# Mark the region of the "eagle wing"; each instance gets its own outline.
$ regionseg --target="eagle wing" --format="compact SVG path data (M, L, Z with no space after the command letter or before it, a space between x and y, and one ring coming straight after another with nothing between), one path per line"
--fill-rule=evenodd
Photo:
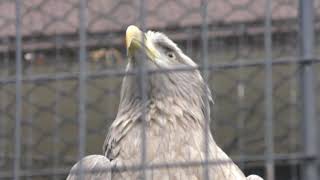
M82 175L83 179L88 180L111 180L111 164L109 160L109 159L104 156L100 155L88 155L90 156L86 156L75 164L71 169L69 174L67 178L67 180L76 180L80 179L81 174L81 170L83 171ZM81 163L81 167L80 169L80 165Z
M250 180L262 180L264 179L259 176L255 175L251 175L249 176L245 179Z

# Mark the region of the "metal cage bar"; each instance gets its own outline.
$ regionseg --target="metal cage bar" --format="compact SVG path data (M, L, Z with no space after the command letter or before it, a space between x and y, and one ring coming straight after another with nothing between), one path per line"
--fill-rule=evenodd
M265 163L266 168L267 180L275 180L274 163L273 158L274 154L274 150L273 119L273 77L272 79L273 74L272 63L273 59L272 50L272 34L271 30L272 26L271 22L272 10L272 0L266 0L266 5L265 28L264 42L266 58L265 63L265 70L266 72L265 83L265 136L266 150L265 152L267 156L266 165Z
M147 128L148 124L146 119L147 109L146 105L149 98L147 95L147 89L148 83L147 70L144 65L145 62L147 58L145 54L143 54L141 58L142 58L142 61L138 62L138 67L137 82L139 85L139 95L141 98L143 106L142 108L141 123L141 135L140 133L141 141L141 157L140 161L141 173L140 178L143 180L147 180L147 173L146 171L148 166L147 157L148 143L147 132ZM145 17L145 10L146 12L145 5L149 2L144 0L139 0L139 18L138 16L139 23L143 32L145 32L146 28ZM142 38L142 43L144 47L146 42L144 38Z
M14 178L15 180L19 180L20 178L19 173L20 175L21 165L21 133L22 111L22 60L22 45L21 24L21 2L20 0L16 0L16 5L15 3L16 9L16 71L15 92L15 107L16 105L15 114L15 126L14 135L15 139L14 152L15 157L14 158Z
M300 77L300 88L302 100L303 107L302 118L303 136L304 152L309 156L316 156L318 152L318 146L316 126L317 122L316 118L315 101L314 73L313 63L306 63L300 65L301 70ZM300 0L299 8L300 24L300 55L302 59L307 58L314 58L314 36L315 38L314 29L314 0ZM315 162L304 163L303 172L303 179L315 179L319 178L318 172L318 168Z
M208 1L206 0L202 0L201 3L201 15L202 19L201 28L201 33L202 59L202 63L203 67L202 71L203 79L206 85L208 84L209 71L208 66L209 66L208 53L208 11L207 7L208 5ZM205 120L204 124L203 141L204 156L205 156L204 162L203 175L203 179L208 180L212 178L210 178L210 174L209 163L208 165L210 155L209 154L209 143L210 123L210 103L208 97L206 96L204 100L207 108L205 109L204 116ZM206 91L208 91L207 88Z
M80 66L79 73L79 107L78 128L79 135L78 144L78 152L79 160L83 158L85 156L86 142L87 120L86 106L87 102L87 87L86 83L87 79L87 61L86 42L87 36L86 38L87 15L86 11L87 1L85 0L79 0L79 21L80 25L79 34L79 62ZM80 160L79 169L80 167L80 180L84 179L84 171Z
M113 114L106 116L100 106L105 106L103 97L119 96L116 78L135 77L139 93L143 103L149 102L147 76L159 73L191 72L195 70L201 71L205 83L209 86L212 78L221 79L222 92L217 91L218 98L225 100L227 106L237 104L237 109L225 107L226 117L220 117L220 127L226 127L242 134L223 144L232 152L241 154L232 158L238 164L247 171L253 167L268 180L276 180L282 164L289 164L294 174L289 176L295 180L301 179L312 180L319 179L319 144L317 140L318 131L317 112L316 70L320 61L317 54L316 36L320 29L316 4L314 0L299 0L297 6L292 2L280 2L276 0L266 0L257 5L255 1L238 2L231 0L221 2L205 0L198 1L164 0L156 2L143 0L131 1L103 1L92 5L93 1L81 0L76 1L66 0L64 6L51 7L50 0L33 4L28 1L14 0L2 0L0 6L11 2L15 9L12 18L9 12L4 15L0 13L0 62L4 55L6 70L0 69L1 102L0 109L0 178L17 180L44 177L48 179L59 179L68 173L70 164L83 158L89 151L89 135L102 133L100 129L90 129L91 112L94 120L99 121L113 118ZM149 29L173 32L175 40L186 46L187 54L200 61L199 67L178 67L170 69L146 69L141 62L136 69L128 71L119 68L101 69L92 72L91 52L99 48L107 48L121 45L123 30L130 22L120 19L119 9L130 14L126 17L137 15L129 24L137 23L144 32ZM204 97L207 108L204 113L205 119L203 139L204 161L151 164L147 161L148 143L148 126L146 119L147 108L143 107L141 121L141 159L136 165L128 167L117 167L120 171L133 171L141 173L140 178L147 180L151 171L166 168L185 168L202 166L202 179L210 180L210 167L230 162L209 160L210 116L209 98ZM39 52L59 60L69 58L73 61L62 60L75 69L49 73L32 68L36 61L25 61L27 53L35 54ZM301 117L297 118L302 128L301 134L286 135L277 133L278 119L288 109L297 110ZM300 55L282 56L277 39L285 36L294 39L297 32L299 33L299 45ZM278 90L287 82L296 80L300 83L298 87L290 86L299 90L301 102L287 102L287 95L278 95ZM296 135L301 135L301 140L292 141L295 153L289 152L282 154L277 152L277 140L286 141ZM75 97L70 101L76 101L74 115L66 115L63 108L64 102L58 102L71 98L75 91ZM285 4L296 10L298 15L287 16L283 19L275 19L286 12L275 12ZM44 117L53 117L53 130L49 132L36 121ZM63 129L66 124L76 127L73 140L63 138ZM51 101L39 103L42 99L34 95L38 92L48 91L54 94ZM38 147L45 140L53 145L52 154L38 153L45 150ZM246 150L245 143L255 143L262 140L264 147L257 147L257 152ZM242 22L244 15L234 18L231 14L247 10L249 14L259 18L248 19ZM259 51L258 57L242 54L241 46L248 46L249 51ZM211 51L215 48L226 48L227 55L215 57ZM44 17L40 21L52 18L49 22L30 23L28 18L39 15ZM245 132L250 120L264 119L254 125L254 131ZM248 138L243 136L261 130L262 137ZM94 66L106 65L107 54L112 51L104 53L104 61L95 62ZM109 3L110 9L99 13L99 6L104 6L103 2ZM293 73L281 72L278 67L288 72L292 64L297 66ZM158 27L147 17L150 15L160 21ZM175 11L182 11L180 17L174 17L176 12L165 11L171 7ZM69 31L55 31L54 26L72 29ZM85 172L80 163L80 175L82 180ZM251 43L257 43L261 49L249 47ZM121 29L108 29L109 25L117 25ZM253 94L249 98L242 96L246 91ZM62 15L47 9L53 9L65 12ZM32 112L32 121L23 116ZM162 11L172 13L172 17L161 14ZM74 155L68 155L68 149L75 151ZM215 12L222 11L221 17L217 17ZM107 23L99 27L101 19ZM71 86L66 91L64 87L67 83ZM299 25L295 28L295 20L299 20ZM32 145L28 144L28 138L32 138ZM195 18L199 24L192 24ZM122 55L123 51L119 51L117 55ZM94 92L92 100L90 91ZM28 27L29 23L36 27ZM41 165L41 169L33 169ZM112 171L106 167L105 171ZM262 152L262 155L253 154ZM108 27L101 30L102 26ZM256 77L262 82L257 82ZM237 93L237 98L232 96ZM61 21L63 25L56 23Z

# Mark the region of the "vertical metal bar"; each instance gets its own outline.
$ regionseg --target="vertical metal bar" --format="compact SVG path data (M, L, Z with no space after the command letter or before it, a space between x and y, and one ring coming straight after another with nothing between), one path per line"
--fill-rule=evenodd
M22 106L22 46L21 25L21 2L20 0L16 0L15 6L16 12L16 20L15 24L16 30L16 52L15 50L16 56L16 73L15 94L15 101L16 105L15 114L15 126L14 135L15 139L14 152L14 180L18 180L20 179L20 175L21 161L20 162L21 156L21 128Z
M243 132L245 125L244 127L245 119L245 113L243 112L243 108L245 104L243 103L245 99L245 82L242 71L244 70L243 67L243 60L241 57L242 46L243 47L247 46L244 42L245 40L244 35L245 28L242 24L239 28L239 33L240 37L239 40L238 49L240 56L239 60L238 58L239 64L239 68L237 68L239 75L238 73L237 90L237 101L239 112L237 115L237 127L238 137L238 141L237 145L239 149L239 158L242 160L239 163L239 168L243 169L245 164L244 164L243 160L244 152Z
M87 60L86 44L87 36L86 32L87 20L87 16L86 11L87 1L85 0L79 0L79 6L80 4L79 13L79 40L80 38L79 47L79 62L80 66L79 67L79 89L78 93L79 97L79 104L78 108L79 114L78 113L79 129L79 148L78 146L79 159L83 158L85 154L86 140L86 120L87 116L86 112L87 88L86 80L87 82L87 63L86 58ZM80 162L79 166L80 170L80 179L83 179L84 176L83 172L82 165Z
M145 54L144 54L142 58L144 58L140 62L138 68L138 80L140 96L142 99L143 106L142 113L142 118L141 116L142 122L141 143L141 171L141 178L142 180L146 180L147 179L146 175L147 157L147 137L146 132L147 128L146 113L146 106L145 106L148 100L147 93L147 79L146 81L147 74L146 70L144 66L144 63L147 58ZM140 10L140 15L139 19L140 21L140 26L143 32L145 32L145 9L147 1L141 0L140 1L140 7L139 12ZM145 40L143 37L142 41L143 45Z
M6 147L8 142L7 133L9 132L7 129L7 121L8 121L5 114L5 110L8 102L8 98L6 92L5 90L4 92L5 86L6 85L2 85L0 89L3 88L0 95L0 111L1 109L0 118L0 166L5 166L6 162L5 159L6 151ZM4 54L4 58L3 71L1 74L2 78L7 78L9 74L9 47ZM5 38L4 42L8 44L9 44L9 40Z
M203 68L204 66L202 73L205 84L208 85L208 79L209 73L208 64L209 66L208 57L208 18L207 11L208 1L206 0L202 0L201 3L201 15L202 19L201 30L202 52L202 58ZM206 95L204 100L206 107L205 109L204 116L205 119L203 139L203 145L205 157L204 162L203 176L204 178L202 179L209 180L210 178L210 174L208 162L209 162L209 146L210 120L210 107L209 100L207 96ZM208 91L207 87L206 89L205 87L205 91Z
M53 162L54 170L54 174L53 179L56 180L58 179L57 173L57 169L59 164L59 148L58 150L59 144L58 146L61 136L60 138L59 128L61 123L61 119L59 116L59 111L60 111L59 107L59 103L61 99L61 84L58 79L58 73L56 73L56 79L55 81L56 85L54 91L55 89L55 94L54 113L54 129L53 136L54 134L53 144L54 142L53 151L53 158L54 158ZM62 42L60 37L56 35L55 40L55 62L57 63L57 67L59 67L61 62L61 53L60 55L61 46Z
M54 60L56 64L55 82L54 90L55 92L53 112L54 114L54 127L52 135L54 136L53 139L53 170L54 174L52 179L54 180L58 180L59 178L57 170L59 166L60 161L59 157L59 153L61 148L61 146L59 146L59 141L61 141L60 131L61 121L61 116L59 116L60 110L59 101L60 103L62 98L61 96L62 84L59 80L58 77L60 69L59 68L62 62L61 59L61 50L62 40L61 36L57 33L55 35L55 58ZM58 5L54 4L55 8L59 8Z
M27 143L28 146L27 151L27 162L26 162L28 169L31 169L33 165L33 142L33 133L32 129L34 114L34 112L31 106L28 108L27 114L28 114L27 120L28 124L27 139L28 142ZM28 67L27 72L27 74L30 75L34 74L33 73L33 64L32 64ZM34 97L31 92L26 98L30 99L28 100L30 103L34 103ZM33 88L32 86L36 86L36 84L31 84L31 89L32 88ZM28 177L27 180L29 180L32 178Z
M5 109L7 101L6 95L4 90L5 86L6 85L2 85L0 88L0 168L5 165L5 161L6 147L7 143L6 142L6 132L7 134L6 127L7 124L5 116ZM2 78L5 77L5 69L4 72L1 73ZM4 66L6 69L6 61L5 59Z
M192 33L193 35L193 30L192 28L188 28L186 33L187 33L189 38L187 39L186 44L186 49L188 56L192 57L193 55L193 38Z
M302 118L303 135L304 149L304 153L308 156L316 156L317 152L317 137L316 124L317 124L315 116L316 116L315 103L315 93L314 80L313 63L303 63L300 67L300 88L303 107ZM299 8L300 28L300 57L303 59L310 59L314 58L314 0L300 0ZM303 179L314 180L319 178L317 171L317 167L315 162L306 162L303 167Z
M27 138L26 136L27 141L27 145L26 154L27 158L26 159L26 166L29 168L27 169L32 169L33 163L33 141L34 137L33 132L33 127L34 112L32 108L32 106L28 106L26 114L27 118L26 120L28 123ZM33 74L33 61L35 61L36 60L32 58L36 58L34 55L35 55L34 51L29 51L24 55L27 55L27 53L31 56L26 58L30 58L28 63L30 63L27 67L26 71L26 75L28 76L32 76ZM29 93L27 97L24 97L28 99L28 100L31 104L35 103L34 100L35 97L34 97L32 93L33 92ZM31 27L32 26L34 25L36 20L32 19L30 23ZM37 84L36 83L32 83L30 88L32 89L33 87L31 86L37 86ZM35 43L33 39L31 39L31 43ZM32 177L27 177L27 180L30 180L31 178Z
M297 102L297 80L296 78L292 78L290 81L290 96L289 94L290 100L290 105L291 103L293 107L290 108L290 115L289 119L290 121L288 126L289 130L288 136L293 138L291 138L289 139L290 149L294 150L297 149L297 139L295 138L297 133L296 130L296 125L295 123L297 119L297 106L296 108ZM297 166L299 162L295 160L296 161L290 161L290 175L292 180L298 180L298 175Z
M265 65L266 76L265 77L265 128L266 158L267 156L265 167L266 165L266 168L267 180L274 180L275 176L274 167L274 150L273 127L273 80L272 76L273 72L272 67L272 26L271 22L272 20L272 0L267 0L265 5L266 5L265 23L264 44L266 56Z

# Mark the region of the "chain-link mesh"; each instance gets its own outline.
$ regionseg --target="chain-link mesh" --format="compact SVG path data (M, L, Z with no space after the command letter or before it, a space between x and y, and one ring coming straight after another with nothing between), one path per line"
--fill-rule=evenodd
M303 168L306 163L311 163L315 166L316 157L305 154L305 117L302 109L306 102L301 99L302 82L307 80L301 77L303 65L313 63L317 119L320 115L319 96L320 88L319 69L320 41L319 30L320 0L314 0L314 8L315 54L313 59L301 59L301 39L304 35L301 30L301 16L299 9L304 1L292 0L239 0L209 0L203 9L201 0L145 0L143 19L141 15L141 0L95 0L85 1L84 10L78 0L1 0L0 6L0 179L64 179L71 167L79 159L79 132L81 128L80 116L85 113L85 154L101 154L103 142L109 126L117 114L122 79L125 75L126 55L124 44L124 31L129 24L144 24L147 29L158 30L165 33L181 47L183 51L202 67L209 69L208 81L215 103L212 109L210 128L218 145L231 156L246 174L253 172L266 178L271 177L265 169L267 158L266 134L271 130L266 127L266 90L265 77L269 76L266 67L267 57L271 57L272 62L272 111L273 133L271 134L274 147L270 146L275 170L275 179L303 179ZM204 32L202 28L206 28L208 45L208 64L204 63L202 36ZM20 52L22 57L21 88L17 90L17 56ZM17 144L17 98L21 100L19 148ZM86 55L84 65L87 71L83 83L79 78L81 74L81 54L84 50ZM268 13L267 2L271 3L271 27L266 26ZM79 87L85 87L85 100L81 100ZM271 54L266 49L266 40L271 40ZM204 8L207 10L206 27L202 17ZM14 171L18 151L19 172ZM17 39L21 36L21 53L17 47ZM20 10L21 24L17 18L17 5ZM85 32L86 38L81 40L81 32ZM86 107L82 113L79 103ZM266 36L269 30L271 37ZM81 50L81 44L86 46Z

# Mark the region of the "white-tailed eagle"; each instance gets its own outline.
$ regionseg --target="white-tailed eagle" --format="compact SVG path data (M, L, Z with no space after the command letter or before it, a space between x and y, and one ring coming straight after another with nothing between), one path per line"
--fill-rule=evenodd
M211 94L200 73L196 68L197 66L175 43L162 33L151 31L145 33L135 26L128 26L126 33L126 40L128 64L126 70L130 71L140 66L150 70L165 69L170 69L178 67L188 67L193 70L187 71L159 72L155 73L145 73L145 91L146 101L142 99L138 75L125 77L122 84L121 95L118 113L110 128L103 147L104 155L92 155L86 157L74 165L67 180L80 179L80 164L84 171L81 176L85 179L141 180L141 171L136 168L128 168L126 172L123 167L139 166L141 162L142 138L141 134L143 121L145 124L146 147L145 156L145 161L148 165L196 162L203 162L205 158L204 141L205 115L210 105L206 102L211 101ZM220 180L258 180L263 178L253 175L247 177L218 146L209 132L208 143L208 161L217 161L217 163L209 165L208 171L209 179ZM201 163L197 165L178 167L162 166L158 168L150 168L145 170L145 179L160 180L198 180L203 179L204 167Z

